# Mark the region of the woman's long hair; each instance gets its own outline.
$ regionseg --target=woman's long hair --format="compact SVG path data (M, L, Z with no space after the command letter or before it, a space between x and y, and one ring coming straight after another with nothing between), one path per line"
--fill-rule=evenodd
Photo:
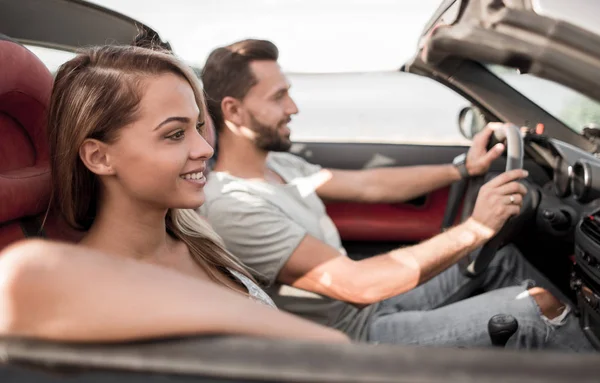
M187 80L193 90L198 107L201 112L205 111L203 92L196 76L190 68L168 53L130 46L102 46L86 50L61 66L56 76L51 98L48 123L53 194L52 200L69 225L79 230L88 230L94 221L99 199L99 186L97 177L85 166L79 156L79 148L85 140L91 138L108 143L116 141L120 129L136 120L143 91L142 81L149 77L171 72ZM187 209L169 209L166 218L167 231L187 245L193 258L208 274L213 281L220 282L219 271L228 267L252 278L239 261L226 250L221 239L195 211Z

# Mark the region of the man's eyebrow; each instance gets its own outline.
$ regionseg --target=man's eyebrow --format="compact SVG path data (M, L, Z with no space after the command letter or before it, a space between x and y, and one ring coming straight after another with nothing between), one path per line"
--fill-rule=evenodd
M175 121L183 123L189 123L190 121L190 119L186 117L169 117L159 124L154 130L156 130L169 123Z
M290 90L291 86L292 85L286 85L288 86L284 87L278 89L272 93L272 96L281 95L279 94L284 94Z

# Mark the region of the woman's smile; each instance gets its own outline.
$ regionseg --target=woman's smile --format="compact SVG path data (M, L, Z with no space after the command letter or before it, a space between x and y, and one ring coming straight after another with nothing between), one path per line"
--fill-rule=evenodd
M180 175L180 178L184 179L184 180L197 185L204 186L206 183L206 177L205 177L203 172L192 172L186 174Z

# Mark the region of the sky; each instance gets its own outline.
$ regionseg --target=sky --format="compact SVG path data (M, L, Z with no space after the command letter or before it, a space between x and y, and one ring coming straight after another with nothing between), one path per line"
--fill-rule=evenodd
M264 38L273 41L280 49L280 63L286 72L316 73L381 71L396 70L415 53L417 41L425 24L442 1L438 0L169 0L90 0L97 4L127 15L152 27L166 40L170 42L175 52L190 64L201 66L212 49L245 38Z

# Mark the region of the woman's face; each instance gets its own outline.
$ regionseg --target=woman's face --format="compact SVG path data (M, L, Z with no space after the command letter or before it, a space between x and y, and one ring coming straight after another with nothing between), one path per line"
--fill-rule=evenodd
M198 208L204 201L203 188L206 182L204 174L207 160L213 155L214 151L200 133L204 119L199 116L200 112L191 87L185 79L171 73L147 78L142 87L144 93L139 107L138 120L119 131L119 138L106 149L113 169L115 177L111 177L111 182L116 182L118 187L135 199L160 208Z

